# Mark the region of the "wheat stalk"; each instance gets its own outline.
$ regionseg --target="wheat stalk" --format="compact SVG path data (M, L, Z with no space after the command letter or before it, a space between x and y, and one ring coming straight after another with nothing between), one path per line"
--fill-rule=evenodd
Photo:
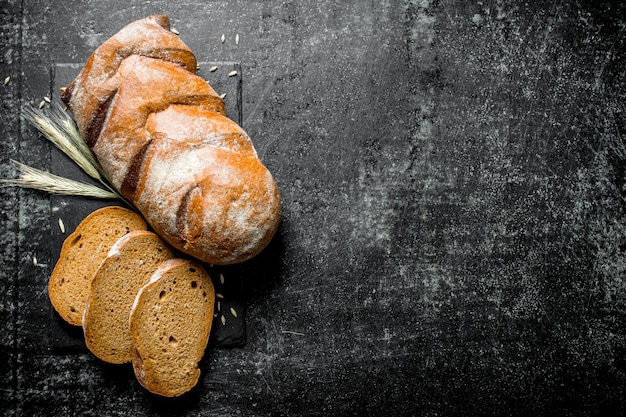
M83 182L69 179L55 175L45 171L39 170L14 160L11 160L18 170L20 176L16 179L0 179L0 184L17 186L45 191L51 193L64 195L89 197L105 199L111 199L120 198L117 193Z

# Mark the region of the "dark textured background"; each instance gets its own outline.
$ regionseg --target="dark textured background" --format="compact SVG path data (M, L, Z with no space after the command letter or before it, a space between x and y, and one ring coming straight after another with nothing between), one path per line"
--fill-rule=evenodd
M269 249L252 262L229 269L224 275L242 277L247 308L247 344L242 348L206 350L199 387L180 399L166 400L149 395L136 383L129 367L107 366L87 353L51 350L50 309L46 293L47 278L56 260L50 237L56 228L51 200L44 194L10 188L1 189L0 278L0 403L6 416L116 416L181 415L205 416L362 415L389 415L622 415L626 413L626 223L625 211L626 4L612 1L391 1L160 1L2 1L0 80L10 75L11 81L0 89L2 126L0 176L15 176L9 158L47 169L54 152L18 115L23 106L38 104L51 90L50 67L58 63L83 63L94 48L133 19L164 12L201 61L228 61L242 64L242 122L281 187L284 206L282 227Z

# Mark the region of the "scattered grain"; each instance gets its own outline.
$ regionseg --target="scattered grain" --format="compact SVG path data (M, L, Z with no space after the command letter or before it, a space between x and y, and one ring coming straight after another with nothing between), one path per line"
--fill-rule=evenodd
M235 70L234 70L228 73L229 78L230 77L236 76L239 73Z
M224 315L221 315L221 318L220 318L222 325L225 325L226 323L226 319Z
M43 100L39 103L39 109L41 109L45 106L46 102L47 101Z
M65 227L64 223L60 217L58 220L58 222L59 228L62 234L63 233L64 235L65 231Z
M222 273L220 273L220 278L219 276L220 282L222 285L226 282L225 281L224 277Z
M8 76L4 79L3 84L6 85L10 82L11 78L12 77Z
M238 318L237 313L235 309L231 307L230 309L230 313L236 318L237 316Z
M43 98L46 103L51 103L51 99L47 96L44 96Z
M225 36L226 35L222 34L220 39L221 43L224 43L225 41Z
M235 39L235 43L238 44L239 44L239 34L236 34Z
M216 293L216 297L222 299L225 297L220 293Z
M172 28L171 31L173 33L176 35L180 35L180 33L176 28Z
M305 334L303 333L292 331L286 330L282 330L281 333L296 335L301 336L305 336Z
M209 69L210 72L215 72L218 68L215 64L213 67L212 65Z
M220 95L220 98L223 99L226 97L226 93L224 93Z

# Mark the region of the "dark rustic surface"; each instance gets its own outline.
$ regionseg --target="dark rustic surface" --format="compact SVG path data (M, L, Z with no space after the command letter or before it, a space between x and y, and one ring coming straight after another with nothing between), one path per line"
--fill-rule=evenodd
M151 396L138 386L129 367L108 366L84 352L51 349L50 309L45 288L58 248L49 244L54 224L50 197L33 191L1 188L0 281L0 401L5 416L117 416L180 415L206 416L329 415L622 415L626 413L626 231L625 202L626 6L613 1L288 1L1 1L2 51L0 81L10 75L10 83L0 87L2 120L0 176L14 177L10 159L49 169L55 153L18 117L21 107L38 104L51 90L51 66L60 63L82 63L95 47L131 20L155 13L166 13L200 60L240 62L243 75L242 122L281 187L284 206L283 225L268 250L251 262L224 270L225 277L239 277L247 304L247 344L242 348L206 350L199 387L181 399L167 400Z

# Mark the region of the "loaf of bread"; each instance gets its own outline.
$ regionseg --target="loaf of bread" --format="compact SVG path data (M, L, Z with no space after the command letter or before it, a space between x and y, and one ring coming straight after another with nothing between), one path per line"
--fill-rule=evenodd
M108 206L95 211L85 218L65 240L62 246L59 258L54 268L48 283L48 292L52 305L62 318L69 323L77 326L81 325L86 302L90 292L92 279L101 261L105 259L110 249L119 238L134 230L147 230L147 224L140 215L128 209L115 206Z
M139 383L151 392L159 395L171 397L182 395L197 384L200 373L198 366L207 345L212 325L215 293L211 278L200 265L192 261L180 259L171 259L162 263L152 277L149 283L142 287L136 297L130 313L130 331L134 345L133 368Z
M202 261L214 264L230 264L245 261L259 253L270 241L278 228L281 207L278 187L270 172L261 162L246 132L225 116L224 102L207 82L195 74L197 63L193 53L170 29L167 16L151 16L131 23L95 50L76 79L68 85L62 94L62 99L71 111L79 129L115 188L135 205L155 231L175 248Z
M138 230L132 231L121 238L113 245L107 256L101 263L94 275L83 318L83 327L86 346L97 357L107 362L117 364L130 362L132 358L132 341L129 324L130 311L139 290L148 283L152 275L163 261L174 258L174 254L167 244L155 234L149 231Z

